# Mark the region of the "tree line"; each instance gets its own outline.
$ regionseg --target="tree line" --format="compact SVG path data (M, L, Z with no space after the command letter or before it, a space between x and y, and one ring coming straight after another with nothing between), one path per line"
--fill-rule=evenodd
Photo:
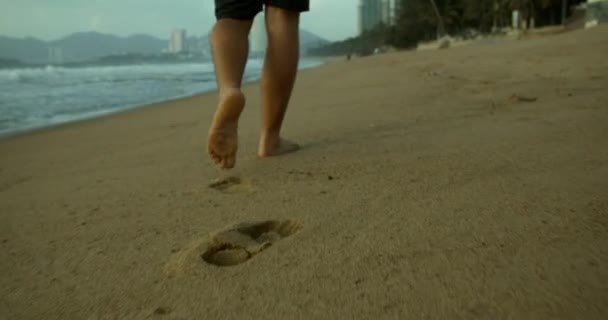
M354 54L365 55L370 54L377 48L388 46L399 48L412 48L422 41L434 40L443 35L459 36L465 38L480 34L486 34L499 31L512 25L512 10L519 10L522 24L529 27L540 27L559 24L563 23L564 13L566 18L570 16L570 7L586 0L401 0L401 9L397 16L394 24L390 26L380 24L373 29L365 32L358 36L311 50L309 53L313 55L345 55Z

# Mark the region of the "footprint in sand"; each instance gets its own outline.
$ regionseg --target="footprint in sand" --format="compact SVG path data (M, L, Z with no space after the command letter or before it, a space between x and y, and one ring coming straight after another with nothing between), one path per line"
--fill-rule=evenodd
M238 177L228 177L224 178L218 179L209 185L209 187L218 191L226 193L242 192L251 191L252 189L250 181L242 179Z
M281 239L291 236L302 229L302 224L289 220L281 221L272 220L263 222L239 224L209 236L209 240L199 239L193 242L174 254L165 267L165 273L170 277L196 273L199 269L201 262L222 267L240 264L250 259Z
M210 264L221 266L230 266L239 264L246 261L267 248L277 241L297 233L302 228L302 224L288 220L286 221L269 221L258 223L244 223L219 233L212 237L207 249L201 256L204 261Z

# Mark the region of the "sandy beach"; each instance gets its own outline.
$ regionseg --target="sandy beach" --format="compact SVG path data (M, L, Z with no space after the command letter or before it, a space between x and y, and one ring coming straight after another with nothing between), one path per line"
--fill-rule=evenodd
M240 124L240 148L236 170L224 172L216 168L205 154L206 132L216 104L214 93L159 104L108 117L51 128L0 140L0 319L565 319L607 319L608 313L608 27L433 51L399 52L332 63L300 73L283 135L304 145L301 151L279 158L257 159L256 154L260 116L259 85L246 86L248 103Z

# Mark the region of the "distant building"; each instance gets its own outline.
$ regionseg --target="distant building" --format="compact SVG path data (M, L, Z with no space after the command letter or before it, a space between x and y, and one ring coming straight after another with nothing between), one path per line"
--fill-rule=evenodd
M359 30L359 34L361 34L372 29L382 22L382 0L360 0L359 9L359 19L358 24Z
M586 26L589 27L594 26L599 24L608 23L608 0L588 0L586 14Z
M261 14L256 16L251 29L249 41L250 41L250 51L252 56L263 56L266 50L267 44L267 37L265 23L265 18L263 14Z
M359 0L358 17L359 15L358 24L359 34L373 29L382 23L386 25L395 25L401 7L400 0Z
M49 47L48 50L48 58L47 56L48 63L55 64L61 64L64 62L64 58L63 51L61 47Z
M395 25L397 22L401 13L402 1L403 0L392 0L390 11L392 13L390 14L391 20L391 25Z
M385 25L389 25L392 24L392 20L391 5L391 1L389 0L382 0L384 1L380 1L381 11L381 22L385 24Z
M172 53L180 53L186 51L186 30L182 29L178 29L173 31L169 40L169 52Z

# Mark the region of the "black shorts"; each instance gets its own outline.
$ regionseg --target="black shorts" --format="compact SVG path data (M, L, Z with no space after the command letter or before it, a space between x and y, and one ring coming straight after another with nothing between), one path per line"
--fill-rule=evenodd
M215 0L215 13L217 19L228 18L242 20L252 20L257 14L263 10L264 3L266 5L284 9L296 12L304 12L309 10L309 0Z

